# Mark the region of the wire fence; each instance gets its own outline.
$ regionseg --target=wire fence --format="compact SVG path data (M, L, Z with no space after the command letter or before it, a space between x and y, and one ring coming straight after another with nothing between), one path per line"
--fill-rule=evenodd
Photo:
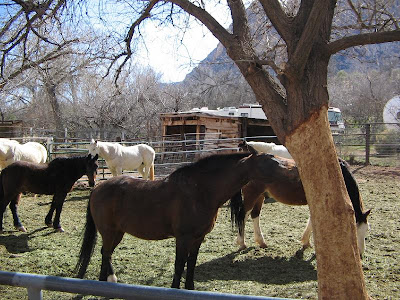
M338 155L346 160L351 164L368 164L384 166L400 167L400 123L373 123L371 124L363 124L359 125L353 124L346 125L345 133L341 135L335 135L334 139L338 154Z

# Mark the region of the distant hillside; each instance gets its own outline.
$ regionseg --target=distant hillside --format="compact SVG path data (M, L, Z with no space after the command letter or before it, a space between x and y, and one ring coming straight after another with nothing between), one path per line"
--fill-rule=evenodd
M338 71L343 70L350 72L358 70L362 64L370 68L390 67L400 67L400 42L393 42L395 43L378 44L350 49L345 52L332 56L330 63L330 72L335 75ZM220 73L233 72L239 76L239 70L226 53L226 49L220 44L184 78L184 82L189 80L200 79L205 73L209 76L216 76Z
M400 42L393 43L379 44L352 48L332 56L329 69L331 74L335 74L342 69L349 72L359 70L362 63L364 68L379 68L386 67L391 68L400 66ZM220 74L230 72L235 77L240 75L238 69L227 55L225 48L219 43L218 46L186 76L184 82L192 80L201 80L206 73L207 77L217 76ZM252 33L258 43L255 46L257 52L264 54L269 45L275 45L280 38L272 26L265 26L269 23L264 14L260 12L259 2L256 2L247 9L248 15L248 19ZM275 53L273 57L283 57L286 53ZM399 9L396 6L395 10ZM341 21L335 20L339 23Z

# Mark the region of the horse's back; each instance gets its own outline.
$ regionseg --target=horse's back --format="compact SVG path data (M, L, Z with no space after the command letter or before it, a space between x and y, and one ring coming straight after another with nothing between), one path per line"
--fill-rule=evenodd
M271 142L272 143L262 142L246 142L257 151L263 153L268 153L279 156L285 158L292 159L292 157L285 146L276 144Z
M146 164L150 164L154 162L155 155L155 151L151 146L144 144L139 144L137 146L143 158L143 160Z
M14 154L13 161L20 161L20 160L29 162L38 163L45 163L47 159L47 151L45 147L39 143L35 142L28 142L26 143L21 145L21 144L16 145L14 149Z
M121 155L121 161L120 163L124 169L134 169L138 168L141 164L150 165L154 162L155 152L153 148L145 144L139 144L132 146L122 146Z
M29 157L31 162L43 164L47 161L47 151L45 147L41 144L36 142L29 142L23 145L26 149L26 153L29 153Z
M38 164L30 162L24 161L16 161L5 168L2 172L2 181L5 192L7 190L11 192L30 192L42 194L50 194L52 193L51 189L56 185L52 184L46 180L46 175L47 164Z

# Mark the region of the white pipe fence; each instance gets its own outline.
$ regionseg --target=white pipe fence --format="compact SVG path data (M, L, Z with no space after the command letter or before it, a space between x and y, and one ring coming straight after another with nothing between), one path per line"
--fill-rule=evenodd
M5 285L23 287L27 288L28 300L43 300L43 295L42 290L46 290L64 292L85 295L89 295L116 298L143 300L198 300L202 299L213 300L283 300L283 298L276 298L255 296L239 295L220 293L196 291L174 289L157 287L143 286L79 279L40 275L0 271L0 284Z

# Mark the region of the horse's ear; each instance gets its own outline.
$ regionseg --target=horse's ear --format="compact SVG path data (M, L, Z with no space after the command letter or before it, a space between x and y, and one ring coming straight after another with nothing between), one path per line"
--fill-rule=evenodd
M360 221L365 223L367 222L367 218L371 212L371 210L367 210L367 211L362 213Z
M98 158L99 157L97 153L93 158L93 159L95 162Z

